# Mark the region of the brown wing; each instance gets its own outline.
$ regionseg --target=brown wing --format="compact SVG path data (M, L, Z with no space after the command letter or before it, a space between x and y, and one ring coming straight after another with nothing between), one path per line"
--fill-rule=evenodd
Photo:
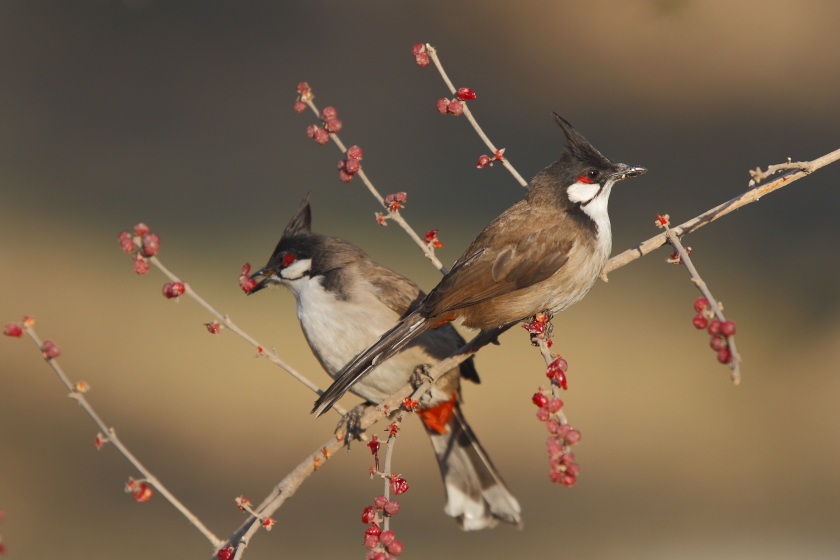
M567 262L574 243L568 224L553 224L540 228L540 217L533 214L523 201L515 205L489 225L475 240L464 255L431 293L424 303L423 315L431 317L507 294L545 280L554 274ZM492 246L492 250L485 249Z
M418 307L419 303L425 298L425 294L412 281L385 267L370 261L368 270L363 273L376 290L375 295L380 301L398 314L402 318Z

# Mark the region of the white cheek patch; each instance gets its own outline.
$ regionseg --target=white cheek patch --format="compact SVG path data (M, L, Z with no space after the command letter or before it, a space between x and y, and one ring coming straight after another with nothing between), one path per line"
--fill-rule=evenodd
M570 201L574 203L586 203L592 200L597 195L601 188L600 184L596 183L586 183L578 181L567 188L567 194Z
M280 275L283 279L290 280L294 280L299 279L305 275L311 269L311 259L302 259L296 261L287 267L280 271Z

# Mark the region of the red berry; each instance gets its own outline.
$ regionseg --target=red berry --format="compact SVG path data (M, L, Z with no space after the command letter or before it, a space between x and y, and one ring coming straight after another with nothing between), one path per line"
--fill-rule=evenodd
M568 473L567 473L563 475L561 479L561 483L565 486L570 487L575 485L576 483L576 478L575 476Z
M371 506L367 506L363 511L361 518L363 523L366 524L372 523L376 517L376 510Z
M142 503L148 501L152 497L154 493L150 487L145 483L140 483L137 491L133 493L133 497L136 501Z
M149 228L146 224L141 222L134 226L134 235L141 237L149 233Z
M721 328L722 322L716 319L715 319L708 325L708 332L712 335L716 335L720 334L720 330Z
M546 422L549 418L550 417L550 413L547 407L543 407L539 408L536 414L538 420L542 422Z
M548 406L549 410L551 413L555 413L558 411L562 408L563 404L562 400L558 399L553 399L549 402Z
M381 543L386 546L395 540L395 535L393 531L388 530L381 533L380 538Z
M400 495L406 492L409 488L408 484L404 479L397 477L390 479L390 488L392 492L396 495Z
M403 551L404 547L402 542L398 540L394 540L386 547L389 553L395 556L399 556Z
M561 424L558 428L556 433L559 438L565 438L566 436L572 429L568 424Z
M389 558L385 552L379 552L377 553L376 553L373 559L374 560L389 560Z
M562 471L560 471L552 469L549 473L549 477L550 477L553 483L555 483L559 484L561 481L564 474Z
M567 453L563 453L560 458L560 462L563 464L567 465L571 465L574 461L575 457L574 453L568 452Z
M371 440L367 445L371 451L372 455L375 455L378 451L380 447L380 443L377 436L375 434L371 439Z
M60 350L58 346L54 344L51 340L45 340L41 348L43 353L46 358L50 359L58 357L60 354Z
M179 282L174 282L172 283L168 283L163 286L162 291L163 295L168 299L177 298L185 292L185 287L183 283Z
M149 257L154 255L158 253L160 248L160 239L158 235L153 233L149 233L142 237L142 248L144 256Z
M546 424L546 429L551 433L556 434L557 431L560 425L560 423L555 419L549 419Z
M388 502L388 500L384 495L382 496L378 496L378 497L374 499L374 505L377 509L382 510Z
M306 94L310 92L310 87L308 83L306 82L300 82L297 87L297 93L301 95L302 95Z
M365 533L365 536L375 536L378 538L381 533L381 530L377 523L372 523L368 528Z
M581 438L581 432L575 429L571 429L568 433L565 438L566 442L570 445L574 445L580 442Z
M323 145L327 143L329 139L329 133L325 129L321 128L317 128L314 133L314 138L317 143Z
M727 347L726 339L717 335L711 337L710 343L710 347L715 351L719 351Z
M548 438L546 442L547 446L548 454L551 456L561 456L563 453L563 446L561 441L556 437L553 436Z
M135 254L133 264L133 268L135 272L139 275L143 275L147 273L149 268L149 264L146 258L139 252Z
M549 400L542 392L536 392L532 398L532 402L540 408L545 407L549 404Z
M729 320L722 323L720 330L721 334L728 337L734 335L736 331L736 326L734 322Z
M448 112L455 116L459 116L463 113L464 105L459 101L455 100L448 103Z
M434 247L441 248L444 246L438 239L437 234L439 230L437 229L428 230L424 236L424 240L428 243L432 244Z
M327 130L332 133L336 133L340 131L343 127L342 121L336 118L334 118L326 121L325 125Z
M359 160L355 159L349 159L344 161L344 170L348 173L352 175L358 172L360 168L360 164Z
M566 472L571 475L576 477L579 473L580 471L580 467L577 463L572 463L567 466L567 468Z
M389 500L384 507L384 511L390 515L394 515L399 512L400 508L400 503L395 500Z
M728 347L722 349L718 352L717 357L718 361L723 364L727 364L731 362L732 356L730 349Z
M211 334L216 334L216 335L220 334L220 326L218 322L214 320L213 322L205 324L204 325Z
M351 181L353 179L354 175L350 173L349 173L343 169L339 169L339 177L342 182L347 183Z
M416 55L415 56L415 61L418 66L423 67L427 66L430 62L429 56L425 53L421 53Z
M379 537L374 535L370 535L365 537L364 542L364 546L368 548L368 549L372 549L376 548L379 544Z
M563 388L564 390L568 390L566 374L561 370L556 372L554 377L557 381L559 386Z
M412 46L412 53L415 55L422 54L420 53L425 53L426 51L425 45L422 43L418 43Z
M698 314L693 317L693 322L694 326L698 329L704 329L707 327L709 322L708 319L701 314Z
M474 91L468 88L459 88L457 91L457 96L459 100L463 101L470 100L476 100L476 95Z
M234 550L231 546L220 549L217 553L217 560L231 560L234 556Z
M129 231L124 231L119 234L119 238L118 238L121 248L125 253L129 254L133 252L135 248L132 235Z
M478 160L476 167L480 169L486 167L491 161L490 157L486 155L481 155Z
M23 331L21 327L14 323L8 323L5 327L3 334L7 336L14 337L22 337Z
M358 146L352 146L347 149L346 155L348 159L357 160L361 160L363 153L362 149Z
M709 305L708 299L704 297L699 297L694 303L694 309L699 313L705 310Z
M437 101L437 110L442 114L447 114L449 111L448 107L449 105L449 100L445 98L442 98Z
M322 120L326 121L337 118L337 110L333 107L327 107L322 110L321 115Z
M307 134L308 137L313 138L315 137L315 133L318 128L320 128L315 125L309 125L306 130Z
M293 108L296 113L302 113L307 107L306 103L303 102L299 100L297 101L296 101Z

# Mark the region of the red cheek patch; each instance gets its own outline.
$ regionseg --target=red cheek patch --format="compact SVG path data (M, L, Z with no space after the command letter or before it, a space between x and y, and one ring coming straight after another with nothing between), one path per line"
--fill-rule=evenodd
M577 182L588 184L592 184L594 182L585 175L582 175L578 177Z
M297 260L296 256L290 253L286 253L283 259L283 264L284 268L295 262Z

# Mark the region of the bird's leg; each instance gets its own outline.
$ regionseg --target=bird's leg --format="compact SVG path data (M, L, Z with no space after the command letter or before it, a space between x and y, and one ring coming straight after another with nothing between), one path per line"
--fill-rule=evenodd
M409 380L415 391L426 382L434 383L434 378L429 374L430 366L426 364L421 364L415 368ZM427 391L420 400L422 401L430 399L431 392Z
M336 436L341 437L342 432L345 445L349 452L352 440L364 441L362 434L366 431L361 428L361 418L369 407L376 406L369 402L365 402L358 405L341 418L334 432Z

